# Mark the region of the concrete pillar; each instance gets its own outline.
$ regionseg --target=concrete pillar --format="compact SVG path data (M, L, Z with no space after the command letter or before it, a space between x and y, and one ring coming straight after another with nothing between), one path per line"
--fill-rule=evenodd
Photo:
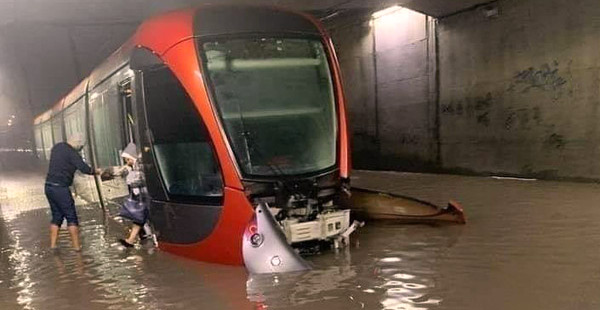
M435 70L435 50L432 19L422 14L406 9L400 9L381 16L372 17L370 12L361 12L346 16L330 23L331 32L338 52L346 86L351 125L353 133L353 156L355 167L371 169L406 169L415 170L430 167L436 162L437 156Z

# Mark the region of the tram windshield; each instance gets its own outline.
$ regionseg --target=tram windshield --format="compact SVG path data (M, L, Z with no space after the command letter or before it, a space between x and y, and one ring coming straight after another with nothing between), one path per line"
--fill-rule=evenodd
M246 175L263 176L308 174L330 168L336 164L336 149L337 125L332 81L327 56L320 40L287 38L247 38L202 42L202 58L213 93L213 99L225 127L228 137L241 168Z

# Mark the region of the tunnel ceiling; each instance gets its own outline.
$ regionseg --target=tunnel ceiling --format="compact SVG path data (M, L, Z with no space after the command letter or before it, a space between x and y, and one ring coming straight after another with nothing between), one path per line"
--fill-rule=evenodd
M490 1L480 0L399 0L395 1L383 0L224 0L216 1L200 0L55 0L0 0L0 51L13 53L19 72L0 72L0 76L19 76L21 80L26 81L27 99L28 114L36 114L45 110L66 93L129 37L142 20L158 12L211 2L239 4L268 4L309 11L319 17L323 17L339 11L358 9L373 11L397 4L436 17L442 17Z
M62 23L82 22L87 23L93 22L124 21L130 22L133 20L142 18L159 11L205 3L258 4L278 5L299 10L320 11L339 9L377 9L396 4L436 17L443 17L480 4L494 2L489 0L351 0L220 0L216 1L204 0L100 0L0 0L0 26L15 22L41 22L57 24Z

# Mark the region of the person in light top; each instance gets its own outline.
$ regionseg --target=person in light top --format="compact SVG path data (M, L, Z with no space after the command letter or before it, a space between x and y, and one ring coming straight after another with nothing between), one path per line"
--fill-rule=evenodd
M134 143L129 143L121 155L125 163L126 164L114 173L118 175L124 176L129 190L130 197L130 201L142 202L143 179L143 175L137 164L138 160L138 154L136 146ZM128 248L133 247L136 241L138 235L144 227L144 232L143 236L149 235L150 231L149 226L146 221L132 220L133 223L129 235L126 239L119 239L119 242L124 246Z

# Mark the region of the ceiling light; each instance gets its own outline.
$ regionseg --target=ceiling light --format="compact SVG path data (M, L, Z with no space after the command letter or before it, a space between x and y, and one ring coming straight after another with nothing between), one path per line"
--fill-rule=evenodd
M396 5L395 5L379 11L377 11L372 14L372 18L374 18L374 19L382 17L382 16L394 13L403 9L403 7Z

